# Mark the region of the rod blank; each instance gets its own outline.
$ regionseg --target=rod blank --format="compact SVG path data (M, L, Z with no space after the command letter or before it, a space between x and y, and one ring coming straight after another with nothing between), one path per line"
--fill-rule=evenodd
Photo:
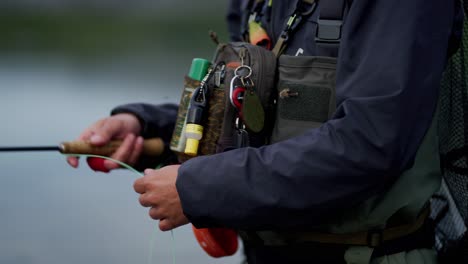
M60 148L56 146L23 146L19 147L0 147L0 152L16 152L35 151L60 151Z
M64 154L91 154L96 155L109 156L115 152L122 142L123 141L117 140L116 141L112 141L107 144L103 146L93 146L88 142L82 141L78 141L64 142L57 146L20 146L4 147L0 147L0 152L14 152L37 151L58 151ZM143 147L143 154L150 156L158 156L162 154L164 150L164 143L162 139L158 138L153 138L144 140Z

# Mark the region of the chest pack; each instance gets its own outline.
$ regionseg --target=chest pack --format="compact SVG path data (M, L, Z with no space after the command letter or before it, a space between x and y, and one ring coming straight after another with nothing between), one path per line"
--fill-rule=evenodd
M274 91L270 88L274 87L276 64L276 58L272 52L258 46L243 42L220 43L202 81L195 80L187 75L185 79L185 87L181 100L176 127L171 143L171 149L177 153L181 162L195 156L202 155L209 155L243 147L258 147L267 144L273 122L272 115L273 111ZM192 123L197 123L199 127L199 142L194 151L188 144L187 136L194 130L189 131Z
M323 1L316 38L316 43L320 56L290 56L281 54L303 19L315 11L317 4L314 0L298 1L296 9L287 22L274 48L271 41L259 22L271 6L271 1L258 0L249 2L248 25L245 42L218 43L216 50L204 77L198 80L186 76L176 126L170 147L178 155L181 162L198 155L208 155L243 147L258 147L283 140L300 134L309 129L317 127L328 119L335 110L335 98L336 58L340 42L345 0ZM193 152L191 134L197 134L196 151ZM198 120L197 128L193 127L194 119ZM328 5L341 7L328 9Z

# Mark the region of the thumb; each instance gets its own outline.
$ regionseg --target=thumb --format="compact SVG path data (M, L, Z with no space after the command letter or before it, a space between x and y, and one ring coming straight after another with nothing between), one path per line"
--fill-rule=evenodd
M102 126L96 129L90 139L91 144L96 145L104 145L106 144L119 133L120 129L120 124L118 120L112 119L107 119Z

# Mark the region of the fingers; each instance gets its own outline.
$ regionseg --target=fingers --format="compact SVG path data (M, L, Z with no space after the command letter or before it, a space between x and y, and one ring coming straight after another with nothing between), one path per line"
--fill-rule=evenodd
M146 184L148 184L147 181L147 177L141 177L134 181L134 186L133 186L136 193L142 194L146 192ZM145 169L145 174L146 176L149 172L154 170L147 169L146 171Z
M189 223L188 219L183 215L179 217L175 217L173 216L171 217L170 213L165 212L158 207L151 207L148 212L150 217L155 220L160 220L159 223L159 227L161 231L168 231L178 227L185 224Z
M176 225L172 223L173 222L168 219L164 218L159 221L159 227L161 231L169 231L179 226L180 226L180 224Z
M119 148L115 152L115 153L111 155L111 158L128 164L132 166L136 164L143 150L143 137L137 137L132 134L128 134L123 141ZM104 161L104 165L108 170L116 169L120 167L120 165L110 160Z
M128 162L128 164L132 165L136 164L140 156L143 151L143 143L144 141L142 137L137 137L133 146L133 150L129 157Z
M91 141L91 138L94 136L96 127L102 126L102 122L103 124L104 120L99 120L91 126L86 129L78 136L77 140L82 141Z
M162 219L164 218L162 210L158 207L151 207L149 210L149 215L152 219L157 220Z
M92 131L92 135L87 135L92 144L98 145L104 145L113 139L122 139L126 136L130 134L139 135L141 132L141 127L140 122L136 116L132 114L126 113L123 113L115 115L102 119L95 123L90 129Z
M77 168L79 164L79 161L77 157L74 157L68 156L67 159L66 158L68 164L74 168Z
M128 163L129 156L131 155L134 148L135 140L135 136L132 134L128 134L124 139L122 143L118 149L111 155L111 158L125 163ZM105 160L107 161L104 161L104 166L108 169L110 170L115 169L121 167L116 163L109 160Z
M152 198L155 198L153 197L149 197L152 195L150 194L144 193L140 195L139 200L140 204L144 207L150 207L154 204L151 201Z
M122 120L118 118L113 117L109 117L97 121L83 132L77 139L80 140L88 141L92 144L97 146L101 146L107 144L110 140L114 138L118 138L126 134L123 130L124 125Z
M162 231L167 231L171 230L176 227L170 220L169 218L166 218L158 207L151 207L149 211L149 215L152 219L156 220L160 220L159 223L159 229Z
M118 149L112 154L111 158L127 163L134 149L136 138L133 134L128 134L124 139L122 143Z
M168 231L173 229L181 225L182 224L175 225L168 216L169 215L164 214L164 212L157 207L151 207L149 211L149 215L152 219L156 220L160 220L159 223L159 227L161 231Z
M87 141L93 134L93 132L91 128L88 128L81 133L77 139L78 140L82 140ZM68 156L67 159L66 158L68 164L74 168L77 168L79 165L79 158L77 157ZM99 120L98 122L100 122Z
M79 162L79 161L78 157L76 157L68 156L67 159L68 164L74 168L78 168Z
M121 121L117 119L116 119L109 118L105 119L101 122L97 122L95 127L94 127L92 136L89 139L91 143L91 144L99 146L107 144L110 140L116 137L119 133L123 125Z

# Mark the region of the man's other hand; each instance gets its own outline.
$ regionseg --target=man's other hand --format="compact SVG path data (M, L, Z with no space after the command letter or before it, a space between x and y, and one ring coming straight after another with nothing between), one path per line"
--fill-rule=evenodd
M146 207L150 207L149 213L150 217L157 220L160 219L159 228L163 231L167 231L188 223L189 221L183 212L178 192L175 185L180 165L170 165L157 170L147 169L144 176L135 181L134 186L135 191L140 194L139 201L142 206Z

